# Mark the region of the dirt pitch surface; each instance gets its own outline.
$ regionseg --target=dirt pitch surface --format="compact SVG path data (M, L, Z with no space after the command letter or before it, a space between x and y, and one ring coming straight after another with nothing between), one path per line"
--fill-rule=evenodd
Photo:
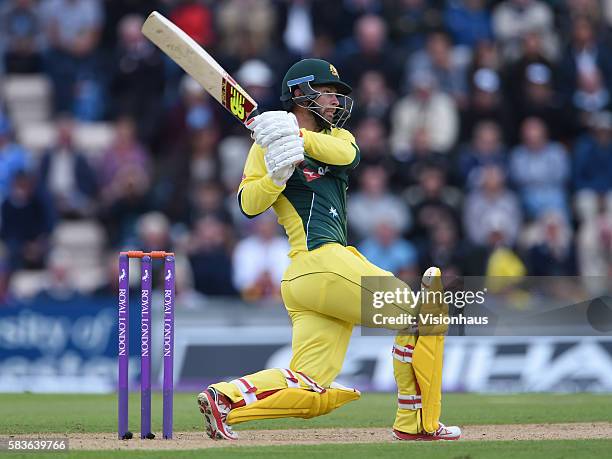
M213 441L200 432L176 432L172 440L155 439L150 441L137 438L122 441L117 439L116 433L89 433L67 434L62 437L70 439L70 449L104 450L161 449L175 450L182 449L197 449L217 447L240 446L305 445L337 443L386 443L394 441L388 428L320 428L322 429L248 430L239 432L239 441ZM602 439L612 438L612 423L595 422L589 423L540 424L497 425L473 425L462 427L463 435L461 441L522 440ZM41 435L40 438L60 438L57 434ZM11 438L27 437L22 435L16 435ZM26 438L33 438L31 434Z

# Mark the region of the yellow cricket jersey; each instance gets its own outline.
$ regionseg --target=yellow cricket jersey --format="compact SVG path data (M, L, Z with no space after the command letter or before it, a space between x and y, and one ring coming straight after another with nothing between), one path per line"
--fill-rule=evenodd
M257 216L272 206L278 217L278 221L284 228L288 236L291 249L288 256L293 257L299 252L312 250L326 243L335 242L347 246L346 191L348 187L348 171L358 165L360 154L353 135L347 130L334 128L320 132L316 132L300 129L304 140L305 160L296 167L293 174L284 186L277 186L268 175L264 160L264 149L255 143L251 148L244 169L244 175L238 191L238 202L243 213L250 218Z

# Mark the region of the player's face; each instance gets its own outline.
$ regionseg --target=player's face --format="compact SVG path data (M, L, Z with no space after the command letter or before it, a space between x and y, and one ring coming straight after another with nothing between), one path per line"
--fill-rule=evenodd
M334 114L339 104L338 99L336 95L337 91L335 87L331 85L322 85L314 88L317 91L321 93L316 99L316 103L322 107L319 112L323 117L331 123L333 120Z

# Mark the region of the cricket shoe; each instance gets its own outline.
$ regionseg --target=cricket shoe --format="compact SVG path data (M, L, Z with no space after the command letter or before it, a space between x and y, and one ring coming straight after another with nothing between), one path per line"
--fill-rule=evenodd
M209 437L216 440L219 439L236 440L238 436L227 423L227 417L231 409L231 402L227 397L211 387L200 393L197 397L199 408L204 417L206 428L206 432Z
M425 432L416 434L410 434L393 429L393 437L398 440L403 441L427 441L450 440L459 440L461 436L461 429L456 426L446 426L440 423L438 429L432 433Z

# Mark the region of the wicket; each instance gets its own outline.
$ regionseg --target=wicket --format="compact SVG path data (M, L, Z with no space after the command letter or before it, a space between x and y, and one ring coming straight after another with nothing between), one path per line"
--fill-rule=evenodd
M120 252L119 259L118 333L118 439L130 439L133 435L128 429L128 401L129 389L128 385L129 353L129 258L137 258L141 260L141 347L141 438L151 439L155 437L151 430L151 323L150 314L152 290L152 275L153 259L164 259L163 329L163 439L172 439L173 421L173 375L174 329L175 271L174 253L159 251L148 252L136 251Z

